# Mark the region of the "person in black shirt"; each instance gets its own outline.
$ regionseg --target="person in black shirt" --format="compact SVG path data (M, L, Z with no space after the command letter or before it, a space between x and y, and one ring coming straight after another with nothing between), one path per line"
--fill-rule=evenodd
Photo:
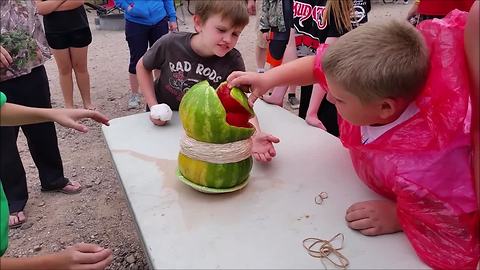
M295 0L294 5L294 27L300 35L297 39L296 45L300 47L299 56L306 56L302 53L310 54L314 54L317 47L323 43L329 44L334 42L336 38L341 36L360 24L365 23L368 19L367 14L370 9L370 0L323 0L319 1L307 0ZM299 116L305 119L307 123L313 126L321 128L335 136L339 136L336 107L325 98L325 93L318 84L312 86L303 86L301 89Z

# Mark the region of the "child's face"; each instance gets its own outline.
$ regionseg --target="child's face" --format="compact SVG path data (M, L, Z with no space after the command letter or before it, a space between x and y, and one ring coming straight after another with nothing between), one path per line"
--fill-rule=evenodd
M233 27L231 22L227 19L222 18L220 14L210 16L205 22L202 22L198 16L195 16L194 19L195 28L199 34L198 35L203 46L208 52L211 56L215 55L221 57L225 56L227 53L235 47L239 37L244 27Z
M340 84L327 78L327 82L330 90L327 93L327 100L336 106L338 112L343 119L354 125L361 126L380 124L385 124L386 120L385 118L386 114L391 115L384 111L384 105L382 100L367 103L361 102L360 98L349 92Z

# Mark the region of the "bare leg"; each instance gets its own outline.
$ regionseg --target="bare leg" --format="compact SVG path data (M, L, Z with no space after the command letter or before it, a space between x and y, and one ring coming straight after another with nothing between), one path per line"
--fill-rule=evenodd
M267 103L274 104L279 106L283 106L283 102L285 94L289 89L295 93L296 86L292 85L290 86L279 86L274 88L271 95L264 95L262 99ZM287 63L297 58L296 52L295 39L295 30L291 29L290 33L290 37L286 48L284 53L283 60L282 64Z
M133 74L129 73L130 88L131 90L134 94L138 94L139 92L139 87L138 80L136 74Z
M273 89L271 95L265 94L267 95L263 95L262 99L266 102L272 104L280 106L283 106L283 100L286 92L288 88L288 86L278 86L274 88Z
M64 108L73 108L74 105L73 100L73 85L72 70L72 66L69 49L60 49L62 50L51 49L53 54L56 62L59 73L59 77L60 85L63 95L64 99Z
M265 69L266 59L266 48L262 48L258 46L257 45L255 49L256 61L257 69Z
M318 117L318 111L320 107L322 101L326 93L320 86L319 84L314 84L312 93L309 105L307 111L305 120L309 125L317 127L326 130L325 126L323 124Z
M347 209L346 217L345 218L348 223L348 226L352 229L357 230L364 235L373 236L398 232L403 230L402 229L396 213L396 203L388 200L374 200L370 201L360 202L354 204Z
M90 92L90 79L88 71L87 57L88 51L88 46L81 48L70 48L70 54L71 56L73 69L75 73L77 83L83 103L84 109L90 109L94 110L95 106L92 104Z
M284 55L284 59L285 63L295 60L298 58L297 53L295 41L295 30L293 29L291 29L289 41ZM296 85L290 85L288 89L288 93L292 93L295 94L296 89Z

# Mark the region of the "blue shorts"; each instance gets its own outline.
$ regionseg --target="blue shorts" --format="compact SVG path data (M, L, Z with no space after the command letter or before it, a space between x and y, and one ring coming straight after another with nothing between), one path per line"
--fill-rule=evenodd
M125 29L126 40L128 44L130 53L129 73L136 74L136 66L139 59L144 55L150 45L150 48L159 38L168 33L169 29L168 26L168 21L166 17L155 25L145 25L132 22L126 20Z

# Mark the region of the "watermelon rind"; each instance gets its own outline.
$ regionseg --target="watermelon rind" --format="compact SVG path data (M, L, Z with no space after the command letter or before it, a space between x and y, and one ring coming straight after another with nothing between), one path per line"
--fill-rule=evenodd
M253 160L251 156L239 162L220 164L211 163L191 158L179 152L178 159L178 169L185 178L198 185L218 189L230 188L238 185L247 180L253 165Z

